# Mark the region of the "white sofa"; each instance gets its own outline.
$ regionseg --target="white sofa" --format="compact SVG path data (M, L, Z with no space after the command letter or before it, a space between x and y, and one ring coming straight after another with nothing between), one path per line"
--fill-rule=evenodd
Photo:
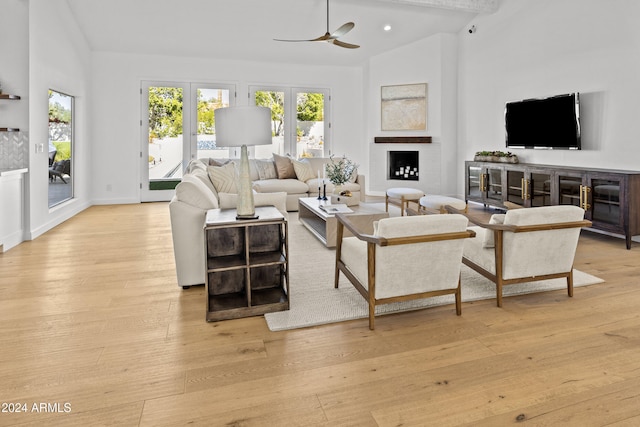
M202 285L205 281L204 234L203 229L207 209L224 208L236 208L236 194L222 192L218 192L210 176L210 159L192 160L187 167L181 183L177 185L175 195L169 204L178 285L187 288L194 285ZM316 172L313 178L303 181L296 179L259 179L258 168L263 161L250 160L251 177L253 182L255 206L273 205L286 215L288 211L298 211L298 197L317 196L317 170L322 170L329 158L317 158L308 160ZM346 183L343 188L352 191L354 197L362 198L364 194L364 176L359 175L355 183ZM327 195L335 190L333 185L327 184Z
M274 164L274 159L249 159L250 173L254 191L258 193L266 193L285 192L287 196L287 211L298 211L298 198L303 197L318 197L318 170L322 176L326 163L330 162L331 158L322 158L318 157L298 160L302 162L308 162L311 172L311 176L280 179L276 176L277 170ZM356 199L364 201L365 193L365 176L361 174L356 174L351 181L343 185L342 189L350 191ZM233 161L239 166L239 159L200 159L196 163L192 162L188 168L188 172L194 168L199 168L218 165L229 160ZM327 178L326 193L331 194L335 190L333 185ZM271 173L264 172L267 165L273 168Z

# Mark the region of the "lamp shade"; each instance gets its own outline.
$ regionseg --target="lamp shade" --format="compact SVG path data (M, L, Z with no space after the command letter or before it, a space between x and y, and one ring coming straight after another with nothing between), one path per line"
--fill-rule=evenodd
M243 145L251 146L256 145L268 145L272 143L271 128L271 111L268 107L252 106L233 106L214 110L216 139L216 146L225 147L239 147Z

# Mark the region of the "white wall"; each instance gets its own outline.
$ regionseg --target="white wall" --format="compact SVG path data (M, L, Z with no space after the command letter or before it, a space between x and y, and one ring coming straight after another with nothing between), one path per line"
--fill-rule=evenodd
M383 194L388 187L407 187L420 189L428 193L454 195L456 190L455 172L457 131L456 122L457 97L456 93L457 67L457 34L439 34L372 58L366 66L366 81L367 101L364 106L366 119L365 127L367 135L366 143L369 154L369 170L374 171L368 178L369 194ZM428 83L427 116L427 131L381 131L381 86L409 84L415 83ZM420 181L387 180L387 151L419 151ZM432 136L432 144L376 144L373 139L377 136Z
M0 133L0 168L26 168L25 150L20 146L28 143L28 69L29 63L28 26L28 4L20 0L5 0L2 4L2 11L0 15L0 72L0 82L4 93L21 96L21 100L0 100L0 127L20 128L21 132ZM26 227L24 216L25 206L23 194L26 174L4 177L0 177L0 244L5 251L23 241Z
M497 13L478 17L473 23L478 28L475 34L460 33L459 46L458 183L459 192L464 190L464 161L472 159L476 150L504 150L504 102L520 99L555 95L576 91L581 92L582 151L512 150L523 162L562 165L640 170L640 140L638 136L638 95L640 91L640 34L637 27L640 14L640 2L633 0L604 1L600 0L503 0Z
M30 234L26 238L34 238L90 206L89 185L89 176L95 159L91 155L91 140L89 136L90 123L89 108L91 72L91 55L88 45L72 17L65 0L29 0L29 120L30 143L29 152L29 181L27 193L29 225ZM74 184L74 199L57 206L50 210L48 206L48 89L56 90L75 97L72 177ZM35 145L44 144L44 150L36 152Z
M0 101L0 127L14 127L28 132L28 94L29 40L28 3L21 0L3 0L0 16L0 71L0 82L2 86L2 92L22 96L20 101Z
M288 64L271 64L254 62L146 55L136 55L99 52L93 54L95 83L93 91L95 101L92 106L92 141L94 161L92 165L92 188L93 202L97 204L124 203L136 203L140 201L140 162L139 158L141 135L140 121L141 115L140 87L143 80L212 83L231 83L236 85L239 105L247 104L248 86L256 84L331 88L332 151L338 155L344 154L364 165L365 152L362 130L362 70L358 67L323 67ZM366 166L360 169L366 174Z

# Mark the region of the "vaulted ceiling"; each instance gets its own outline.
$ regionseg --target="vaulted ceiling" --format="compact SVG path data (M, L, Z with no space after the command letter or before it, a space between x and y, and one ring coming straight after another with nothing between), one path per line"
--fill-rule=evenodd
M359 49L346 49L325 43L291 43L277 42L272 39L309 39L323 35L327 29L326 0L87 0L66 0L93 50L101 51L249 60L320 65L340 65L349 66L362 64L367 58L438 33L456 33L465 27L478 13L493 13L498 7L498 0L329 0L329 33L349 21L355 22L355 28L343 37L341 41L361 45ZM391 31L382 30L385 25L391 25Z

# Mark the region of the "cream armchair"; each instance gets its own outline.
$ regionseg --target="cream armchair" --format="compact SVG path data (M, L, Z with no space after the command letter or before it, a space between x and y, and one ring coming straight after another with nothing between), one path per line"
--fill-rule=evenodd
M335 287L338 288L340 272L344 274L353 285L368 302L369 308L369 329L374 330L375 306L395 302L451 294L455 295L457 316L461 314L460 274L464 240L476 234L465 229L468 224L466 217L459 215L408 216L380 219L372 234L365 234L351 222L348 215L336 214L337 221L337 239L335 273ZM355 237L344 237L345 226Z
M573 296L573 264L581 227L589 227L592 223L584 218L584 210L576 206L568 205L560 205L510 210L505 214L497 214L492 216L488 224L477 221L469 216L469 220L478 225L469 228L476 232L477 238L466 240L464 250L463 263L470 267L496 284L497 306L502 307L502 288L506 285L555 278L566 278L569 298ZM460 212L450 207L449 212Z

